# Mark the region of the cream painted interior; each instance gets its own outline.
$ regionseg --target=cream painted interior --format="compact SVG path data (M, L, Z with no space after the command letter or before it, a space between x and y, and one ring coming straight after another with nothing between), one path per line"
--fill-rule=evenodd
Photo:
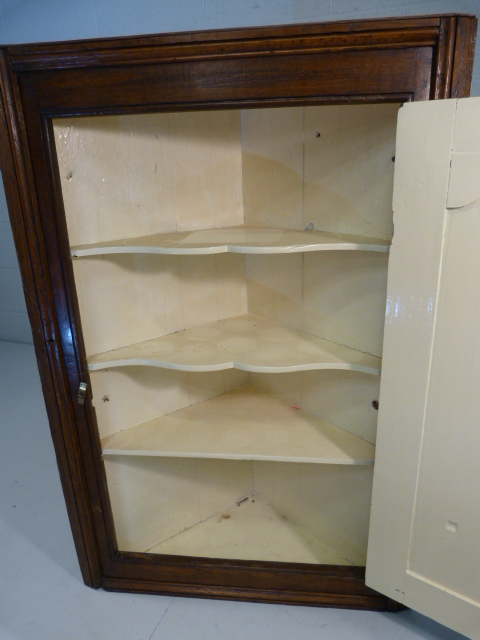
M66 119L54 121L56 145L83 332L119 547L124 550L233 558L340 564L365 564L377 414L371 403L378 399L385 311L388 250L392 235L392 190L398 105L368 105L240 110Z

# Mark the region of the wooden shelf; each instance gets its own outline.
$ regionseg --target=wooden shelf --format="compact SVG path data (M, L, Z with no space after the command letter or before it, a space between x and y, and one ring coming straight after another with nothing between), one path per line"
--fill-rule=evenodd
M304 231L268 228L242 227L228 227L224 228L151 235L72 247L71 252L73 257L110 254L133 253L184 255L199 255L225 253L264 254L274 254L332 250L351 250L389 252L390 242L382 239L317 231Z
M355 465L373 465L375 448L372 444L301 409L275 397L248 386L225 394L206 402L197 404L105 438L102 442L103 455L178 457L281 461Z
M284 326L270 320L249 315L243 315L131 345L88 357L88 366L91 371L123 366L141 365L195 372L217 371L232 368L261 373L276 373L320 369L335 369L354 370L376 375L380 374L381 359L377 357Z
M357 552L353 553L350 545L345 545L339 536L335 547L322 541L309 530L288 518L259 496L253 493L246 499L175 535L147 550L150 553L212 557L236 559L276 561L340 565L365 565L365 556Z

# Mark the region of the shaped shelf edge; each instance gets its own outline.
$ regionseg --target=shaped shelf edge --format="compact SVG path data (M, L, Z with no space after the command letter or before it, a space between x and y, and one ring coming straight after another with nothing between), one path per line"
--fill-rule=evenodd
M325 369L337 369L352 370L380 376L381 358L282 325L270 320L250 315L243 315L187 330L183 330L143 342L122 347L88 357L88 369L92 371L117 367L139 365L194 372L220 371L231 368L260 373L275 373Z
M227 228L160 234L71 247L71 255L76 258L97 255L138 253L168 255L207 255L225 253L262 254L280 254L332 250L349 250L383 252L389 252L390 241L353 235L316 231L247 227L232 227Z

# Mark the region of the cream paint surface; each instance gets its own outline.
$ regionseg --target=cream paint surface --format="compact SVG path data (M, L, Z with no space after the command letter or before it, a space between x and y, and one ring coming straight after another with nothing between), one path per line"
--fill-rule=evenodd
M308 333L321 336L326 339L381 357L382 353L386 298L388 255L370 253L356 254L356 259L352 259L352 254L335 252L324 256L325 260L320 260L318 254L304 255L303 286L303 316L302 329Z
M478 299L480 276L480 202L447 213L441 289L439 295L429 395L425 418L423 445L409 561L410 570L477 603L480 626L480 473L478 452L480 452L480 307ZM471 181L480 180L480 169L472 162L469 173Z
M247 256L246 260L247 304L249 313L267 318L292 328L302 329L303 307L303 284L302 280L304 256L300 254L291 254L293 255Z
M345 550L339 544L331 547L311 532L277 511L257 494L253 494L244 502L239 505L235 504L152 548L151 553L258 560L343 565L353 564L344 557Z
M480 209L478 200L459 208L467 197L475 197L475 191L460 191L459 174L454 168L456 154L462 154L464 184L477 184L480 177L476 156L480 151L478 132L480 100L453 100L406 105L400 117L394 199L395 233L390 259L387 313L373 497L366 578L368 585L473 639L480 639L480 586L478 568L480 561L480 476L478 471L479 431L479 314L478 299L480 266L479 259ZM471 125L471 140L466 138Z
M393 232L391 203L393 184L396 122L399 105L386 105L299 107L294 108L245 110L241 113L244 204L246 226L266 226L303 229L312 223L317 230L341 233L351 233L390 240Z
M394 199L395 234L390 251L387 291L387 306L376 452L376 456L366 580L368 585L402 602L404 598L407 562L419 456L429 375L431 347L434 333L433 316L437 298L443 231L443 221L448 185L451 147L453 138L455 106L454 101L440 101L432 107L430 103L403 106L399 114Z
M480 152L463 153L453 152L451 159L451 167L447 207L453 209L466 206L477 200L480 200L480 183L477 177L480 173Z
M160 542L228 507L252 492L252 462L174 458L128 457L105 458L105 466L119 550L146 551Z
M247 292L249 312L265 317L320 337L381 357L383 343L388 255L376 253L363 253L330 252L326 253L311 253L299 256L247 256Z
M478 116L480 101L479 97L457 100L457 113L454 132L453 149L455 153L469 153L467 152L479 153L480 145L480 123Z
M244 257L235 255L191 256L156 256L127 254L123 255L89 257L74 261L74 270L87 355L105 351L245 313L247 309Z
M245 226L276 227L303 230L303 143L304 109L300 108L260 109L242 110L241 115L243 185L243 194Z
M254 387L304 409L314 415L370 442L375 444L377 411L372 407L372 402L379 398L379 377L352 371L340 371L326 370L277 374L252 374L234 369L200 374L140 366L136 367L123 367L89 372L94 393L93 397L101 439L198 403L205 402L249 383L250 378Z
M323 465L256 462L253 465L255 491L291 520L302 524L305 529L313 533L326 544L342 550L342 554L349 562L360 566L365 565L371 498L373 468L368 466Z
M391 210L397 105L358 105L353 108L346 106L221 111L66 119L54 121L55 137L71 246L174 231L189 231L242 224L302 230L311 223L319 230L388 239L392 236Z
M270 109L239 112L207 112L199 114L159 114L152 116L93 118L56 121L56 136L64 196L71 241L75 246L75 234L94 234L97 241L117 237L140 237L147 220L154 225L170 219L168 212L174 206L177 219L160 230L223 227L244 222L244 213L231 203L225 189L237 194L237 169L245 203L245 224L256 226L263 224L296 228L303 237L322 237L321 248L337 247L331 256L306 257L294 265L271 256L271 260L247 259L247 286L241 274L244 263L232 261L213 262L205 259L164 262L140 256L110 258L109 264L81 259L74 262L84 332L89 355L246 312L247 308L252 312L345 345L381 356L387 259L365 254L347 258L339 248L387 249L389 233L381 231L391 218L391 208L384 187L384 164L368 145L385 155L391 136L387 134L396 105L374 105L354 107ZM372 225L368 216L355 231L388 237L382 241L355 236L338 246L335 227L333 236L304 232L304 187L291 204L281 190L288 184L285 171L295 171L303 185L308 175L328 177L329 184L344 188L345 176L352 174L352 164L339 161L352 149L363 158L359 168L363 192L375 194L368 214L380 222ZM313 249L311 244L290 242L271 229L276 238L257 239L266 229L217 229L213 233L221 238L206 240L209 231L197 231L177 243L178 236L164 235L161 250L223 251L230 234L252 233L256 239L228 249L282 251ZM249 171L248 153L280 163L285 170ZM143 182L148 168L162 166L157 187L147 189ZM125 158L131 158L139 180L123 176ZM316 125L329 131L328 137L316 137L314 146L306 144ZM132 210L133 203L149 197L149 215ZM152 251L150 235L135 241L144 250ZM345 149L330 162L322 156L333 148ZM271 204L252 202L251 192ZM105 185L102 177L110 164L113 168ZM349 219L340 225L343 232L352 230ZM329 223L311 221L316 228L329 227ZM345 212L337 208L338 220L342 221ZM325 201L319 196L316 202L321 209ZM123 196L126 209L118 205ZM67 168L74 162L78 165L75 170Z
M313 222L315 228L326 231L353 233L387 239L391 239L393 233L392 216L392 199L398 104L375 105L311 107L305 109L304 213L303 218L304 227Z
M249 374L254 386L286 401L301 407L318 417L339 427L375 445L378 412L372 407L372 402L379 400L380 377L355 371L337 370L319 370L305 372L285 373L277 375L267 374Z
M152 234L239 225L244 223L242 199L242 168L240 142L240 112L227 110L219 112L203 112L99 117L55 120L54 127L61 182L71 246Z
M268 460L330 464L362 464L373 465L375 446L286 402L248 386L220 396L214 399L164 416L102 440L103 455L139 455L259 460Z
M391 204L395 148L395 134L398 105L370 105L354 107L318 107L246 111L242 113L242 144L245 221L247 225L275 225L275 219L290 228L303 229L309 225L323 231L359 234L384 238L387 244L393 233ZM382 354L388 259L368 253L349 255L339 251L328 254L306 254L298 258L283 256L247 256L247 291L249 312L377 356ZM284 194L286 185L294 201L288 221L281 210L282 202L291 202Z
M96 416L101 439L113 434L190 406L204 402L249 383L249 373L233 369L199 374L141 366L137 367L128 366L104 370L90 372Z
M217 371L234 368L246 371L278 373L286 371L297 371L317 369L334 369L355 370L379 376L381 362L379 358L316 337L278 324L269 320L249 315L243 315L161 337L89 357L89 369L93 371L115 367L138 365L152 366L183 371Z

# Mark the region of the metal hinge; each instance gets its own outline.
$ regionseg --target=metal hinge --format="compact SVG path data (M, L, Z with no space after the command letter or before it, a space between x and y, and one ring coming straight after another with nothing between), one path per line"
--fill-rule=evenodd
M79 385L78 393L77 397L77 401L79 405L84 405L86 395L87 387L87 383L81 382Z

